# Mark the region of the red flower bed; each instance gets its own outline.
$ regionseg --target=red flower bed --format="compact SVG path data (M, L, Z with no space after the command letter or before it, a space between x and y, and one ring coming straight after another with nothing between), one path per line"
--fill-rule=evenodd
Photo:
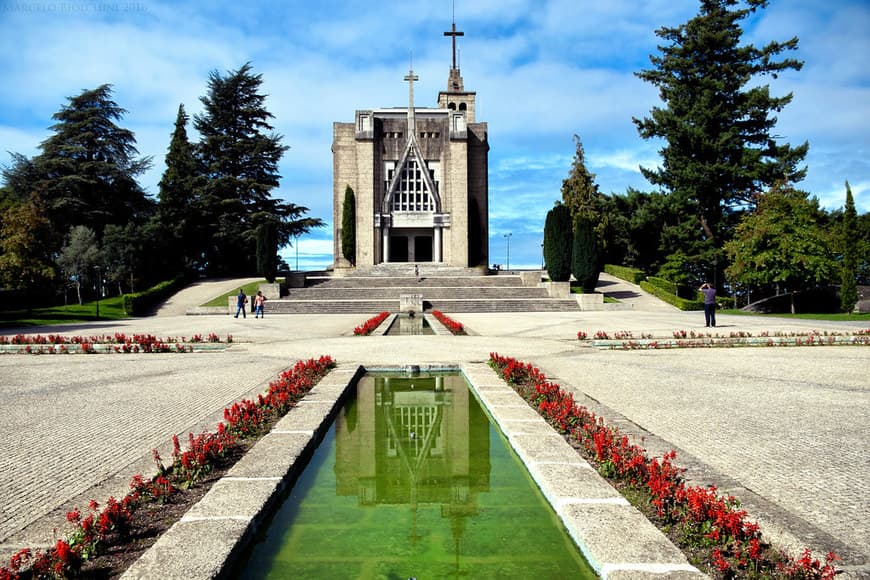
M383 311L377 315L366 321L363 325L355 327L353 331L354 335L358 335L365 336L369 335L389 316L389 312Z
M462 324L452 319L438 310L433 310L432 313L434 317L438 320L455 335L464 333L464 328Z
M659 458L647 458L644 449L634 444L616 428L606 425L603 419L573 401L573 396L547 380L541 371L529 364L491 352L489 365L561 433L578 442L589 458L596 464L601 474L624 487L632 487L646 492L661 524L678 530L686 546L710 549L710 565L722 578L761 577L832 579L837 572L833 564L837 558L832 552L827 555L824 563L812 558L807 549L802 558L795 560L782 553L772 553L762 542L758 524L749 521L733 496L719 496L715 487L688 487L682 478L683 470L674 464L676 453L672 451Z
M171 338L160 338L150 334L135 334L115 333L114 335L70 336L50 334L46 335L30 335L18 334L12 337L0 336L0 345L21 345L17 353L36 354L67 354L80 352L89 354L100 353L141 353L192 352L192 347L184 344L205 342L201 334L194 334L189 339L184 336ZM208 333L208 343L221 343L221 339L214 333ZM232 335L227 335L225 343L233 343ZM96 349L97 345L105 345L105 348Z
M133 477L130 484L131 491L119 501L110 496L103 509L92 499L86 517L77 508L67 513L67 523L73 527L67 538L58 540L54 547L44 552L25 548L14 555L7 567L0 567L0 580L16 580L20 578L44 578L59 579L79 577L83 562L99 555L101 551L128 540L128 533L136 515L136 510L146 502L164 503L171 498L177 487L189 488L212 470L232 450L240 445L240 440L258 434L265 422L279 417L284 414L336 365L331 357L323 356L316 360L301 361L270 383L267 393L259 397L256 403L244 399L223 411L227 424L219 423L215 433L204 432L197 436L188 433L188 448L182 452L178 436L173 436L173 460L169 466L164 466L156 448L153 452L158 474L148 480L138 474Z

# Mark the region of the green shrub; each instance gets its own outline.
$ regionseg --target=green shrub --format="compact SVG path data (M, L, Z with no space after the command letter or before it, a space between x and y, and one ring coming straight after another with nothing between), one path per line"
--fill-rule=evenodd
M667 302L684 311L693 310L703 310L703 300L688 300L680 297L673 293L667 291L647 281L642 281L639 286L647 292Z
M144 316L148 314L153 307L170 296L185 285L188 281L188 276L180 276L172 280L161 282L150 288L145 291L127 294L122 296L124 310L128 316Z
M675 283L660 277L651 277L653 276L647 278L647 282L652 285L662 290L671 294L678 295L679 293L679 286Z
M605 272L611 275L634 284L638 284L642 281L646 279L646 274L641 270L624 266L607 264L603 267Z

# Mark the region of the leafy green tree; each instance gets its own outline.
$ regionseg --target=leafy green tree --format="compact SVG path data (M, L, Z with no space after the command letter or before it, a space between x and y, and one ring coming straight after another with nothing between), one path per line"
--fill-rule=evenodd
M202 266L204 230L199 226L200 209L198 200L195 196L197 182L201 176L193 145L189 142L186 127L189 118L182 103L178 110L175 126L165 160L166 168L159 183L158 213L159 221L170 241L173 251L167 256L170 270L177 272Z
M62 249L57 261L66 278L75 286L79 305L83 304L82 291L82 285L95 280L93 273L100 264L101 254L96 235L94 231L86 226L79 225L71 228L66 245Z
M112 224L106 226L103 237L101 262L106 279L116 285L119 295L124 294L124 285L126 284L129 292L134 292L137 287L136 280L143 278L142 266L144 255L149 251L160 250L156 245L146 243L142 236L143 228L131 222L123 226ZM165 250L159 253L170 253Z
M353 190L349 184L346 187L342 210L341 241L341 250L342 256L354 266L356 259L356 232L355 195Z
M50 223L45 214L45 210L37 196L33 195L27 201L9 206L0 215L0 282L0 286L24 291L28 299L27 306L32 306L29 299L34 293L41 294L39 287L55 279L55 267L47 245L41 242L50 236Z
M571 272L571 256L573 239L571 215L568 207L558 202L547 214L544 229L544 255L548 274L551 280L562 282L570 280Z
M726 272L732 282L752 287L766 287L775 286L779 290L795 292L829 282L834 278L835 268L830 239L819 225L822 216L815 198L810 199L807 194L788 185L778 185L760 197L755 213L746 215L736 229L734 238L724 246L731 263Z
M797 37L784 42L772 42L760 48L740 44L743 33L740 23L768 5L767 0L744 0L745 8L737 8L741 0L702 0L699 14L680 26L661 28L655 33L666 42L659 48L661 55L651 57L653 68L636 73L638 77L658 87L664 107L654 107L649 118L633 119L643 139L659 138L664 140L661 166L655 169L641 168L645 178L671 195L675 215L684 217L664 234L668 250L682 249L686 254L685 267L697 269L701 278L717 259L721 266L721 247L731 236L741 210L752 205L757 194L783 179L793 182L803 179L806 169L798 169L808 150L808 143L795 147L777 143L772 131L777 121L776 114L792 100L792 94L773 98L767 85L759 84L760 77L802 67L802 61L779 57L783 52L797 50Z
M845 312L852 312L858 299L857 289L859 237L858 233L857 214L850 186L847 180L846 185L846 199L842 225L841 241L842 245L841 278L840 296L841 300L841 309Z
M585 292L594 292L597 284L601 267L597 236L595 232L595 224L592 218L579 215L574 218L572 265L572 273Z
M86 90L69 100L53 117L56 122L50 129L55 133L40 145L41 153L33 160L34 172L39 176L33 190L38 192L46 203L55 231L66 232L71 226L82 225L93 230L100 237L106 224L125 224L133 220L143 220L154 211L153 203L137 183L136 178L150 167L150 158L137 158L136 140L132 132L117 125L126 112L113 101L111 85L105 84L95 89Z

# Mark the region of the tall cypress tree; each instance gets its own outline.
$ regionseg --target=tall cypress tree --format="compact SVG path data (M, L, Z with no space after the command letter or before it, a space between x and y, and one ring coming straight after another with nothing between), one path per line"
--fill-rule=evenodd
M342 209L341 240L341 255L353 265L355 265L356 258L356 230L355 197L353 189L347 184Z
M593 292L597 284L600 271L599 249L594 221L590 218L579 215L574 219L572 262L572 273L585 292Z
M846 185L846 199L842 227L842 251L840 296L841 300L841 309L845 312L852 312L858 299L857 291L858 257L857 251L859 235L857 224L857 215L853 197L850 186L847 180Z
M678 243L701 276L721 254L722 244L729 238L740 216L734 214L754 203L754 195L785 179L793 183L804 178L806 168L798 169L808 150L808 143L795 147L777 143L772 133L777 120L775 114L791 101L792 94L772 98L768 86L757 84L761 77L790 69L799 70L803 62L787 58L778 59L780 53L797 49L798 39L770 43L761 48L740 44L743 33L740 22L767 5L767 0L744 0L746 8L735 8L741 0L702 0L699 14L681 26L660 28L656 33L666 43L658 48L662 55L650 57L654 68L637 73L638 77L658 87L665 107L653 107L650 117L634 121L642 138L663 138L662 163L658 169L641 168L646 178L670 194L674 215L682 216L678 231L664 232L675 250Z
M564 205L559 202L547 213L544 230L544 255L548 274L551 280L562 282L570 280L571 272L571 259L573 238L572 229L572 222L569 209Z

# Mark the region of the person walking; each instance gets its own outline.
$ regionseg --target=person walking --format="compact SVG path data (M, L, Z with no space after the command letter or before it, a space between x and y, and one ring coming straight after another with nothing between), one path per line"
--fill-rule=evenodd
M246 305L248 302L248 298L241 287L237 296L237 310L235 314L234 318L238 318L240 311L243 318L246 318Z
M253 303L255 308L255 318L264 318L264 304L266 300L265 296L263 295L262 291L258 291Z
M415 279L418 284L420 281L419 267L416 263L414 266Z
M704 296L705 327L716 327L716 322L715 314L716 308L716 290L709 282L705 282L699 289Z

